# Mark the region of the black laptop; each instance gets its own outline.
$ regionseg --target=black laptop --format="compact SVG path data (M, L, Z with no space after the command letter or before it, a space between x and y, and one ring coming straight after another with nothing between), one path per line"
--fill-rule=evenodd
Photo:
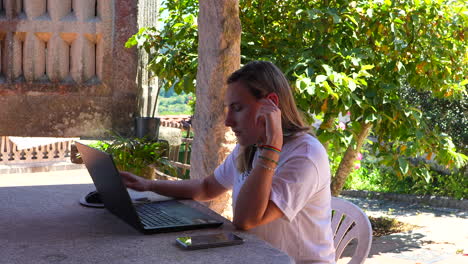
M75 143L89 173L102 200L104 205L109 211L123 220L127 223L144 233L151 233L170 232L221 226L222 222L196 209L182 203L176 200L172 200L156 202L139 202L135 203L131 198L125 186L110 154L101 151L77 142Z

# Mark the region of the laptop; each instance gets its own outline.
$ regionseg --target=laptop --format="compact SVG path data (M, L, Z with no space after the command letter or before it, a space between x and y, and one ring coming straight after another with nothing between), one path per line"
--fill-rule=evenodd
M111 155L78 142L75 142L79 152L101 198L106 209L127 223L143 233L152 233L171 232L220 226L223 222L216 219L196 209L182 203L176 200L172 200L155 202L150 201L144 202L132 200L115 165Z

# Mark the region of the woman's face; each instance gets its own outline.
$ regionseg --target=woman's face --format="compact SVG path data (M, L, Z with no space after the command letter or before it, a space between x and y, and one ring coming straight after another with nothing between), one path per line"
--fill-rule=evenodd
M254 144L260 141L265 133L264 130L264 126L259 125L256 121L256 117L257 111L260 106L258 101L241 82L236 82L228 85L228 87L225 98L225 105L227 112L226 114L225 125L231 128L235 134L240 145L246 146Z

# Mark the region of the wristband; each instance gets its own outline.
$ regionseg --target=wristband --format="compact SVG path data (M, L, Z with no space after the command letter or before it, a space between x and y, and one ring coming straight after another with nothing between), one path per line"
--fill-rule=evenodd
M260 155L258 157L262 159L273 163L277 165L278 165L278 162L274 160L264 156Z
M261 145L260 148L263 149L269 150L279 153L281 153L281 149L277 148L273 146L267 145Z
M275 171L275 169L267 166L260 162L258 163L257 164L257 165L270 171Z

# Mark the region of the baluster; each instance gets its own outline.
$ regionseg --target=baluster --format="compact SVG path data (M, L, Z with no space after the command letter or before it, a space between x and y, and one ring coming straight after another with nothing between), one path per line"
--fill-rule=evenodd
M66 158L70 157L71 153L71 143L72 145L73 141L67 141L65 145L64 157L68 157Z
M87 81L93 79L96 75L96 52L97 40L97 36L92 34L84 34L86 40L84 41L83 52L83 73L84 81Z
M7 1L5 6L6 8L6 13L8 17L17 17L21 19L26 19L26 15L24 7L24 1L26 0L10 0L8 3ZM10 6L7 5L10 4Z
M25 11L26 15L29 19L35 19L41 16L46 15L47 11L47 1L45 0L38 0L32 1L28 0L30 1L24 1L23 4L23 10Z
M82 61L85 59L83 55L84 46L87 41L83 36L77 36L75 40L72 42L70 52L71 50L70 67L70 74L73 80L78 83L82 83L84 81L83 74L84 68L83 70L83 65Z
M49 154L48 145L45 145L41 146L41 148L42 152L40 152L42 155L40 157L41 160L45 160L49 159L49 155L47 154Z
M13 142L9 140L8 144L9 146L9 154L8 154L10 158L9 159L10 163L12 161L16 162L20 161L21 155L20 157L20 152L18 150L17 145L13 143Z
M98 34L96 37L96 41L95 45L96 49L95 54L95 76L97 76L98 80L101 81L103 80L103 70L104 52L105 54L104 48L104 44L102 38L102 36Z
M59 153L59 142L56 142L50 145L51 149L51 158L56 159L60 158Z
M8 68L4 67L6 53L5 52L6 48L6 44L5 40L6 34L5 32L0 32L0 79L4 78L6 75L4 71ZM1 16L2 9L0 9L0 14ZM0 0L1 3L3 1L1 0Z
M78 67L79 58L76 53L72 53L72 50L77 50L75 41L77 37L77 33L61 33L60 36L61 41L57 40L60 44L57 44L60 54L59 69L60 73L59 74L61 80L66 82L73 81L72 72L76 72L77 75L79 71L76 67Z
M31 82L34 80L35 65L36 67L35 62L34 64L37 55L35 51L36 43L38 41L34 34L32 33L25 33L25 39L23 45L23 54L22 59L23 59L22 63L23 67L23 74L26 80L26 81Z
M5 136L1 136L0 139L0 163L5 163L7 159L6 154L5 156L6 150L6 143L7 137Z
M79 1L75 1L73 2L76 14L77 17L79 21L86 21L90 20L95 19L96 15L96 0L81 0Z
M70 0L48 0L48 11L50 14L52 20L57 21L58 21L64 18L71 13L72 13L72 1Z
M38 156L38 151L37 147L33 147L32 149L31 158L32 160L36 160L38 159L37 154Z
M13 77L12 75L13 80L16 80L20 78L24 77L24 60L25 62L24 56L26 33L24 32L17 32L14 34L13 41Z
M47 58L50 57L48 46L48 43L50 39L51 35L50 33L35 33L36 38L35 42L36 52L34 60L34 68L33 66L34 74L34 80L49 81L48 75L47 74L48 70L48 66L50 67L47 62Z
M24 158L25 158L24 162L31 162L34 160L32 159L34 150L33 148L28 148L23 150L25 154Z

